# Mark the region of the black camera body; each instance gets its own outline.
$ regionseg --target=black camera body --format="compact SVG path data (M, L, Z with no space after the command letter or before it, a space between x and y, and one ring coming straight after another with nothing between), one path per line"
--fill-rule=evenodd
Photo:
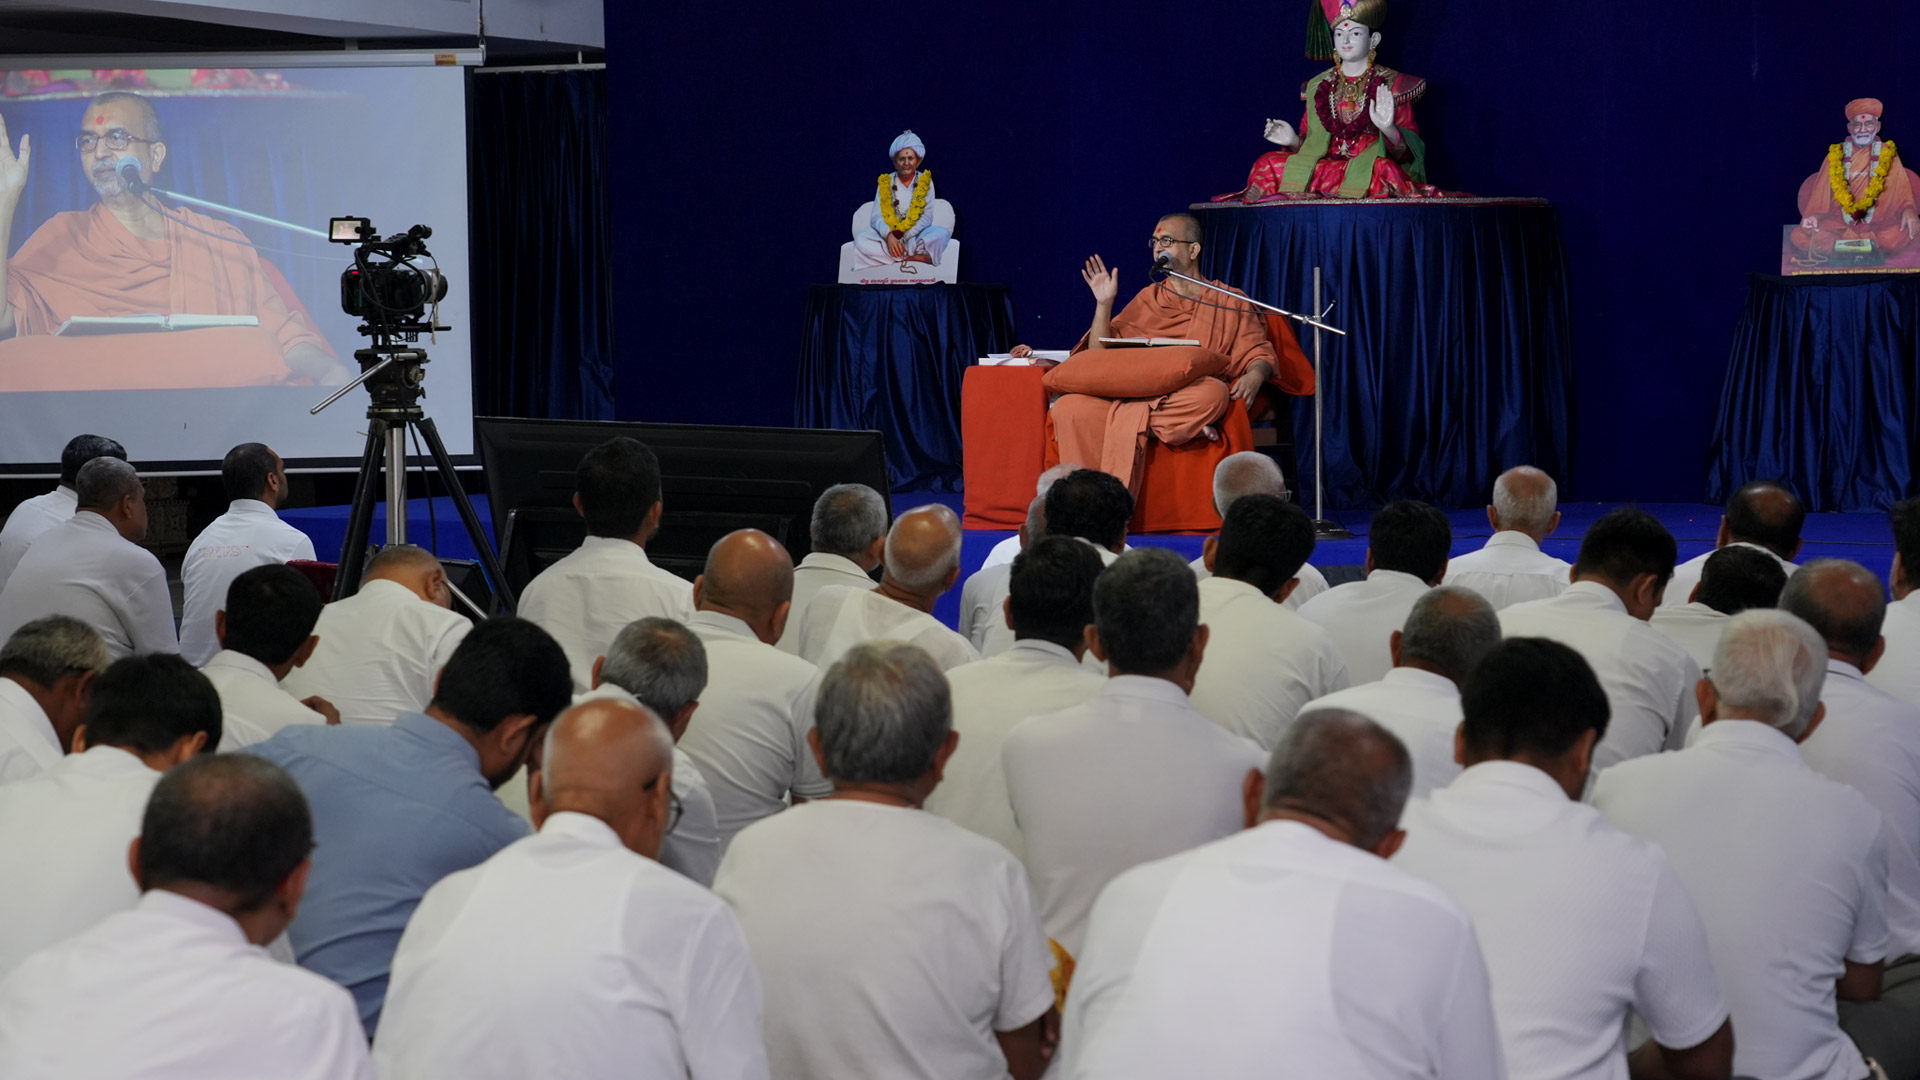
M389 334L417 333L435 328L421 321L430 307L447 297L448 279L436 269L419 266L413 260L433 258L425 242L432 234L431 228L417 224L405 232L381 239L367 218L332 218L329 238L333 242L355 245L354 262L341 276L341 305L345 313L367 320L366 332Z

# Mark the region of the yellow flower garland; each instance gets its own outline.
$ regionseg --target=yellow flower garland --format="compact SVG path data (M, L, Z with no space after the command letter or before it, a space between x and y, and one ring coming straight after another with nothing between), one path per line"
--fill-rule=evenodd
M1845 166L1844 144L1834 144L1829 148L1829 181L1834 200L1847 217L1855 219L1865 216L1873 207L1885 188L1887 175L1895 158L1895 144L1889 140L1882 143L1879 157L1861 199L1857 203L1853 200Z
M885 222L894 235L903 235L915 225L925 211L931 180L930 172L922 169L914 185L914 193L906 215L903 219L897 213L892 189L895 173L884 173L878 179L879 189L875 200Z

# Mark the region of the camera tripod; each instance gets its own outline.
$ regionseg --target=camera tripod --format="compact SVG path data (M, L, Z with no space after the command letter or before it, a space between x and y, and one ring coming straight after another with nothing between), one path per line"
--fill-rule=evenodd
M420 405L428 357L425 348L395 342L390 334L362 327L373 337L373 344L354 353L363 373L309 411L316 414L355 388L365 384L371 399L366 414L369 425L332 598L339 600L357 592L366 561L379 475L384 467L387 511L387 545L407 542L407 436L410 428L418 432L453 500L492 587L496 609L511 613L516 604L499 560L463 487L433 421Z

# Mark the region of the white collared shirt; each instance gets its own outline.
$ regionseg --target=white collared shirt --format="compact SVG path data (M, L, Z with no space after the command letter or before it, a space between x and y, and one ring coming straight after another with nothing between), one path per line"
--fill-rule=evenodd
M0 891L0 976L12 970L30 955L87 928L112 913L133 907L140 895L128 866L128 846L140 832L145 806L160 774L129 752L115 747L97 746L69 757L37 777L0 787L0 879L7 883Z
M1392 862L1446 890L1472 917L1489 973L1508 1069L1515 1080L1627 1080L1625 1021L1631 1008L1661 1046L1684 1050L1706 1041L1728 1017L1699 913L1659 846L1613 827L1595 808L1570 800L1554 779L1532 766L1498 759L1477 764L1427 798L1410 801L1400 823L1408 837Z
M1713 549L1694 558L1678 564L1666 587L1662 600L1662 607L1677 607L1691 602L1693 591L1701 582L1706 561L1715 553ZM1762 545L1744 541L1732 541L1727 546L1747 547L1764 553L1778 562L1789 577L1798 569L1798 565L1783 558Z
M720 898L622 846L615 831L599 818L561 811L547 818L540 832L506 847L479 866L452 874L431 887L413 914L397 948L374 1054L379 1072L388 1077L689 1077L693 1080L761 1080L769 1075L761 1036L761 988L736 917Z
M1413 575L1393 570L1374 570L1365 580L1345 583L1327 591L1301 607L1298 614L1326 628L1345 661L1350 686L1381 679L1393 667L1389 643L1392 633L1402 629L1415 604L1431 587Z
M982 658L967 640L931 615L871 590L835 586L823 589L812 599L798 634L798 655L824 671L856 645L882 640L899 640L922 648L946 671Z
M1920 709L1870 685L1857 667L1844 661L1829 658L1822 697L1826 710L1823 721L1799 747L1804 760L1816 771L1859 792L1879 813L1887 829L1889 891L1885 914L1890 938L1889 958L1920 952Z
M0 589L4 585L35 538L72 518L77 508L77 492L62 483L53 491L27 499L15 507L0 530Z
M1890 603L1887 607L1882 629L1885 647L1881 660L1865 678L1870 684L1909 703L1920 705L1920 590L1916 590L1903 599Z
M45 712L23 685L11 678L0 675L0 786L40 774L60 762L64 753L57 734Z
M326 718L283 690L267 665L250 656L230 650L220 650L200 669L219 693L223 714L222 736L217 749L223 752L237 750L266 740L282 728L292 724L326 724Z
M1703 917L1714 965L1736 1029L1734 1074L1814 1080L1858 1080L1867 1074L1863 1057L1837 1024L1836 984L1849 960L1866 965L1886 959L1887 834L1876 811L1855 791L1813 772L1789 737L1761 722L1726 718L1704 725L1686 750L1627 761L1598 775L1590 801L1618 827L1660 845Z
M681 815L673 830L664 838L658 857L659 863L706 887L710 887L723 853L713 796L701 770L692 757L676 743L673 753L672 790L681 803ZM531 821L525 769L500 790L502 802ZM600 698L639 705L638 698L619 686L603 682L600 686L572 698L575 705Z
M1310 564L1303 564L1296 576L1298 584L1283 603L1287 608L1297 611L1305 602L1329 590L1329 584L1323 573ZM1206 581L1213 574L1205 567L1204 555L1191 561L1189 567L1200 581Z
M587 536L580 547L531 579L521 596L516 613L542 627L562 645L572 669L576 694L590 688L593 663L605 654L619 632L632 622L645 617L664 617L685 623L693 612L692 583L652 563L641 546L623 538Z
M824 552L809 552L794 569L793 590L787 623L777 646L790 654L798 655L798 627L813 596L826 587L839 586L871 590L878 587L878 583L855 563L843 556Z
M1483 548L1451 559L1442 583L1469 588L1483 596L1497 610L1519 603L1556 596L1570 584L1571 565L1563 560L1544 554L1530 535L1514 530L1500 530L1489 537Z
M958 624L959 633L966 638L982 658L996 656L1013 647L1017 636L1008 621L1006 605L1010 595L1012 565L1010 560L1004 565L983 568L967 579L963 587ZM1111 566L1120 556L1107 548L1080 537L1075 537L1098 553L1104 566ZM1089 653L1083 657L1082 664L1101 677L1106 675L1105 663Z
M1695 690L1701 671L1684 649L1643 621L1633 617L1614 591L1596 581L1574 582L1557 597L1515 605L1499 612L1503 637L1543 637L1560 642L1578 651L1593 669L1610 703L1611 717L1605 735L1593 752L1592 769L1595 775L1620 761L1684 745L1687 728L1696 713Z
M1051 960L1022 866L1004 848L923 810L835 798L803 805L751 826L730 847L713 888L738 914L766 994L766 1043L772 1072L785 1080L841 1080L857 1076L898 1080L1003 1080L1008 1066L994 1033L1019 1030L1052 1008Z
M1023 548L1020 537L1017 531L1012 535L995 544L981 565L981 570L1001 565L1009 565Z
M315 552L309 536L279 518L273 507L257 499L238 499L191 542L181 570L184 595L180 634L182 655L191 663L202 667L221 647L215 634L215 613L224 609L230 585L242 573L257 566L300 560L314 560Z
M150 551L124 538L106 517L87 509L40 536L19 563L0 596L0 643L26 623L50 615L68 615L90 625L103 639L113 660L139 653L179 651L165 569Z
M1331 636L1322 627L1275 602L1256 587L1241 580L1212 576L1199 582L1199 618L1211 631L1191 697L1194 707L1221 726L1271 751L1306 702L1348 686L1346 665Z
M1026 720L1009 734L1001 751L1013 813L1026 842L1025 863L1038 893L1048 936L1076 956L1086 935L1087 918L1101 889L1118 874L1143 862L1163 858L1232 833L1244 825L1243 784L1249 770L1264 768L1267 758L1257 745L1216 725L1194 707L1179 686L1162 679L1122 674L1113 678L1088 702Z
M1668 637L1692 657L1703 673L1709 670L1729 616L1699 602L1692 602L1679 606L1663 606L1656 609L1648 624Z
M375 579L364 583L354 595L325 605L313 632L321 639L310 659L281 680L281 689L299 701L316 694L335 706L344 723L390 723L402 713L423 711L431 701L439 674L473 625L465 616L426 600L395 580Z
M1269 821L1184 854L1135 868L1116 879L1100 898L1067 1003L1055 1074L1063 1080L1164 1080L1170 1076L1230 1080L1267 1076L1366 1077L1376 1080L1501 1080L1505 1075L1484 964L1468 915L1439 889L1362 850L1342 844L1297 821Z
M1455 758L1455 735L1463 717L1460 689L1449 677L1412 667L1394 667L1382 680L1346 689L1309 702L1301 710L1332 708L1351 710L1390 730L1406 746L1414 769L1410 798L1417 798L1451 782L1462 770Z
M139 899L138 904L33 957L0 983L0 1074L11 1080L69 1080L80 1077L138 1077L142 1080L206 1080L217 1077L272 1077L276 1080L374 1080L365 1035L350 993L321 976L271 958L267 951L248 942L238 923L227 914L176 893L154 889Z
M832 786L823 778L806 736L814 725L813 711L821 674L812 664L760 641L745 621L715 611L700 611L686 622L705 647L709 674L706 687L679 745L696 763L712 794L722 851L737 833L756 821L782 811L789 793L814 800L832 792Z
M1071 651L1055 643L1032 638L1020 640L1004 653L949 671L953 705L953 729L961 737L945 768L941 783L926 800L925 809L1003 845L1018 858L1025 856L1025 845L1009 799L1000 753L1008 733L1030 716L1051 713L1092 699L1105 685L1106 679L1082 666Z

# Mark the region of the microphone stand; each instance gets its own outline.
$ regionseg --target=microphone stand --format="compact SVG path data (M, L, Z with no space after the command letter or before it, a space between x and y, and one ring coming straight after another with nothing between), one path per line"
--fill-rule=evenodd
M1301 315L1251 298L1240 293L1216 285L1211 282L1174 271L1165 262L1155 262L1153 271L1167 277L1172 277L1231 297L1267 311L1292 319L1304 325L1342 336L1347 336L1346 332L1321 321L1332 308L1331 304L1314 316Z
M150 192L180 202L276 227L284 230L325 240L330 240L329 234L323 231L295 224L263 215L165 189L140 181L135 176L130 178L129 188L136 196Z

